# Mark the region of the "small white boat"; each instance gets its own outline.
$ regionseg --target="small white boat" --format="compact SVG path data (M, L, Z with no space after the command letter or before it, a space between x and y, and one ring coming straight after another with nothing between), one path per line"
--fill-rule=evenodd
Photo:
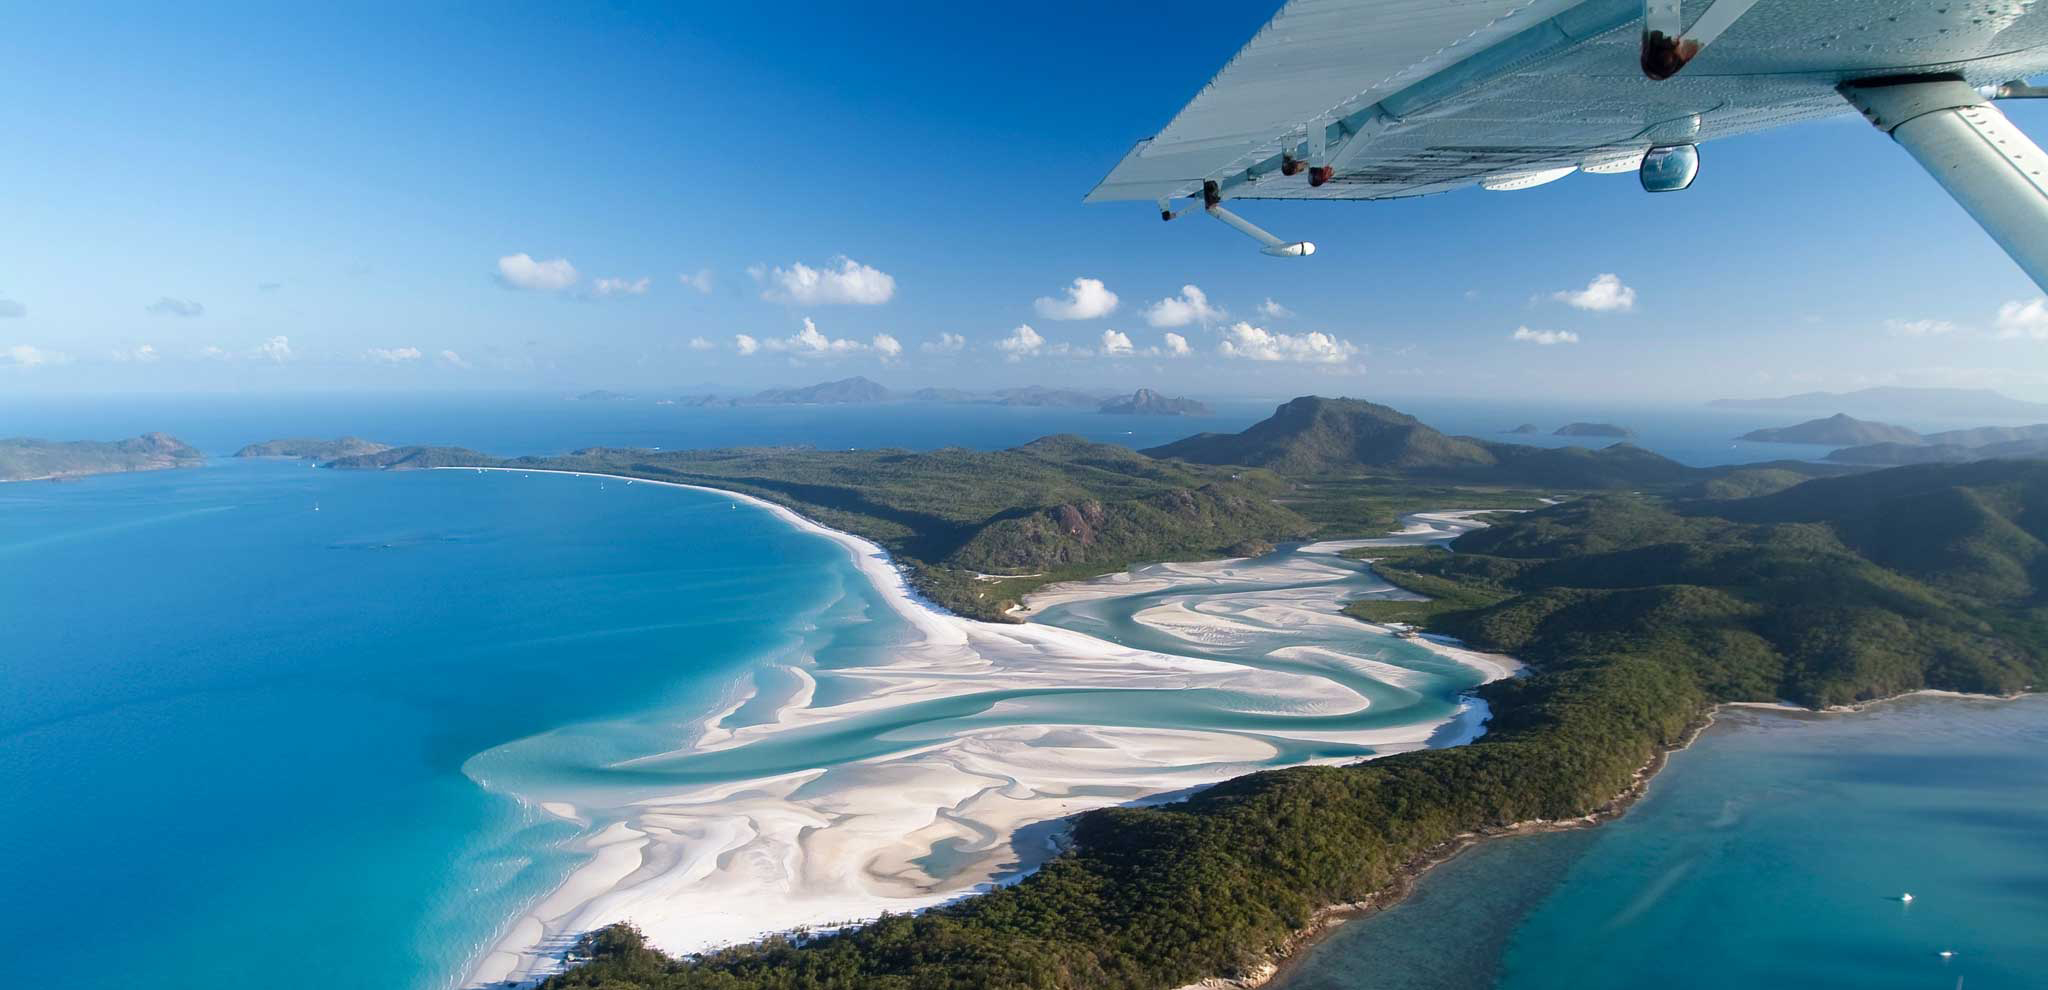
M1945 960L1953 958L1956 954L1955 950L1941 950L1937 955Z
M1914 899L1913 894L1909 893L1902 893L1898 899L1903 903L1911 903Z

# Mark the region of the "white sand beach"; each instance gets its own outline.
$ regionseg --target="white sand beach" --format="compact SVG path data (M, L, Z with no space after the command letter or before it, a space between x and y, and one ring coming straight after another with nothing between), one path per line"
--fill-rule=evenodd
M1466 739L1480 731L1484 707L1467 703L1448 716L1367 728L1329 729L1326 716L1363 712L1372 702L1332 677L1369 677L1396 686L1408 672L1369 657L1305 650L1283 655L1285 670L1126 647L1048 624L986 624L946 614L921 601L881 548L763 500L702 488L763 509L842 546L913 633L874 665L814 670L798 659L785 668L770 716L726 724L751 694L678 732L675 752L634 760L625 770L720 754L782 753L831 729L928 703L968 700L960 719L883 725L892 751L868 758L778 765L762 774L664 790L616 807L585 807L571 794L515 794L550 814L596 828L578 844L590 857L567 881L510 925L470 973L468 986L527 982L560 966L560 953L576 933L629 920L671 954L700 951L800 928L824 928L937 905L1023 874L1054 852L1051 828L1028 828L1090 810L1183 791L1274 765L1287 745L1340 743L1384 753ZM1324 723L1249 732L1225 727L1093 724L1087 719L1033 719L1055 702L1033 692L1195 692L1232 701L1223 711L1323 718ZM1229 639L1302 622L1363 625L1337 614L1339 594L1293 593L1234 597L1213 608L1146 611L1144 622L1175 637ZM1134 588L1247 579L1244 561L1152 566L1109 578L1050 587L1027 603L1034 614L1052 603L1130 594ZM1489 680L1513 673L1512 659L1475 653L1446 641L1413 641ZM1416 524L1434 528L1464 525L1463 520L1431 519ZM1315 580L1312 555L1300 578Z

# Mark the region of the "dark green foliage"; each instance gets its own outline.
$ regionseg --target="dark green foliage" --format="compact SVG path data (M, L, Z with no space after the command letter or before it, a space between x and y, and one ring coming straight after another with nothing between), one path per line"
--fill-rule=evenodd
M1687 666L1716 697L1734 700L1790 699L1813 705L1844 704L1926 687L2005 693L2036 683L2048 672L2039 616L2048 578L2048 465L2009 463L1948 468L1915 468L1809 482L1774 496L1670 505L1643 498L1594 497L1519 517L1459 539L1456 554L1410 558L1381 567L1389 578L1421 592L1456 584L1460 594L1502 596L1491 605L1436 613L1433 624L1447 632L1542 663L1575 662L1591 653L1688 656Z

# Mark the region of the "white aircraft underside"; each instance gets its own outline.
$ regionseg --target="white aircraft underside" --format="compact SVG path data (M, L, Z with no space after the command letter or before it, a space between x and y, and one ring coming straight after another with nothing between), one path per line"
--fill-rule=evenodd
M1521 189L1577 171L1636 172L1650 149L1685 145L1860 110L1917 156L2044 287L2048 287L2048 190L2039 151L1991 106L1993 87L2048 71L2048 0L1291 0L1157 136L1138 143L1087 197L1088 201L1152 200L1171 218L1173 201L1193 197L1279 255L1312 254L1312 244L1283 242L1220 207L1229 199L1382 199L1426 195L1473 185ZM1976 158L1978 138L1935 136L1935 151L1922 151L1901 124L1933 109L1986 132L2002 163L1965 162L1984 169L1990 200L1977 205L1928 156L1959 153ZM1659 26L1686 39L1676 62L1652 66L1650 30ZM1910 84L1867 101L1858 85L1875 81ZM1978 207L2023 215L1987 218ZM2038 95L2024 86L2005 95Z

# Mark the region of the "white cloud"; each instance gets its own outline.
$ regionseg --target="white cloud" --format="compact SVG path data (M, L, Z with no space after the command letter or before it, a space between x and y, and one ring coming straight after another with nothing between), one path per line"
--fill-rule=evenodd
M920 350L926 353L935 354L956 354L962 352L966 347L966 342L963 335L951 333L941 333L937 341L927 341L920 345Z
M2048 340L2048 297L2038 297L2032 300L2018 300L2007 302L2000 307L1994 323L2000 337L2011 339L2020 338L2042 340Z
M603 277L595 280L593 284L595 293L599 296L629 295L643 295L651 288L651 279L646 277L631 279L619 277Z
M714 288L714 275L710 269L706 268L693 273L684 273L677 276L679 283L683 285L694 289L701 294L710 294Z
M1035 300L1034 309L1043 318L1057 320L1079 320L1101 318L1115 311L1118 305L1118 295L1107 289L1102 280L1078 276L1065 291L1065 298L1041 297Z
M1045 338L1027 324L1020 324L1004 339L996 343L996 349L1006 355L1006 360L1013 361L1038 355L1045 345Z
M1191 348L1187 340L1183 335L1172 332L1164 333L1165 349L1167 354L1174 357L1185 357L1191 355Z
M1296 315L1292 310L1280 304L1268 296L1257 308L1257 315L1268 320L1276 320L1289 319Z
M1581 341L1577 333L1571 331L1549 330L1534 330L1524 325L1516 329L1511 336L1513 340L1534 343L1540 345L1575 344Z
M419 360L422 356L422 352L417 348L408 346L397 348L369 348L365 353L368 359L375 362L389 364L396 364Z
M1300 334L1275 333L1245 322L1240 322L1223 330L1224 339L1218 346L1218 353L1226 357L1263 361L1279 361L1326 364L1341 364L1358 353L1356 346L1333 336L1319 332Z
M574 284L581 277L575 267L564 257L540 262L523 252L502 257L497 261L498 279L506 287L516 289L553 292L564 290Z
M458 368L467 369L471 368L470 363L463 358L459 353L451 349L444 349L439 352L440 361Z
M71 360L68 354L43 349L28 345L12 345L0 351L0 363L23 368L67 363Z
M1604 273L1595 277L1585 289L1560 291L1552 294L1552 298L1579 309L1600 312L1625 312L1633 309L1636 301L1636 291L1624 284L1616 274Z
M227 360L231 358L230 352L218 346L210 345L201 349L199 353L201 357L216 360Z
M132 348L112 351L111 356L114 361L125 363L152 363L158 360L161 354L150 344L145 343Z
M1886 329L1897 335L1917 337L1947 335L1961 329L1951 321L1930 319L1910 320L1902 320L1892 319L1885 322Z
M1134 346L1128 335L1115 330L1103 330L1101 337L1101 354L1107 357L1122 357L1131 356L1134 352Z
M809 305L820 304L849 304L874 305L888 302L895 292L895 280L889 274L841 255L822 269L815 269L801 263L794 263L787 269L779 267L764 271L758 266L749 270L755 277L768 285L761 298L771 301Z
M871 341L870 346L878 354L885 363L894 361L902 355L903 348L900 342L890 334L882 333L874 336Z
M1205 326L1227 317L1225 310L1210 305L1205 293L1194 284L1184 285L1179 296L1159 300L1147 308L1144 315L1150 325L1156 327L1184 327L1196 322Z
M185 318L202 316L205 310L203 305L195 301L165 296L146 306L145 311L152 315Z
M707 351L715 349L715 343L707 338L700 336L692 338L688 343L689 349L697 351Z
M755 337L745 334L734 334L734 346L737 353L743 356L751 355L759 351L759 344Z
M769 351L786 352L799 357L809 357L842 354L862 350L866 345L849 338L831 338L819 331L812 319L805 317L803 321L803 329L795 335L785 338L761 340L760 345Z
M0 318L20 318L26 316L27 310L24 304L18 301L0 296Z
M293 355L287 336L277 335L269 338L256 348L256 352L259 356L268 358L277 363L283 363L290 360Z

